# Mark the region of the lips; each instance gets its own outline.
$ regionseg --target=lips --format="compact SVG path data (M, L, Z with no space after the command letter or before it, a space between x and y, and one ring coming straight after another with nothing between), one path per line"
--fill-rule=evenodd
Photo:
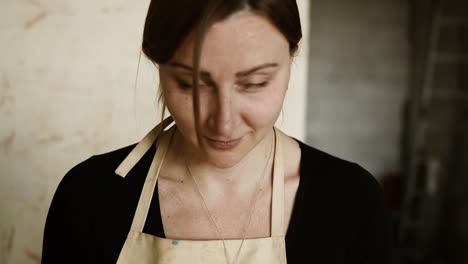
M215 149L222 150L229 150L235 148L241 142L241 138L232 140L225 141L223 140L216 140L208 138L207 137L207 141L210 146Z

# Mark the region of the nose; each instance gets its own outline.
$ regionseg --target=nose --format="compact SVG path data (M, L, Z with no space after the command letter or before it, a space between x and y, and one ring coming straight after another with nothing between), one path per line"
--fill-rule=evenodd
M217 136L223 137L227 137L231 136L234 128L235 122L235 112L232 95L228 92L219 92L215 97L216 102L210 114L210 119L209 121L211 130Z

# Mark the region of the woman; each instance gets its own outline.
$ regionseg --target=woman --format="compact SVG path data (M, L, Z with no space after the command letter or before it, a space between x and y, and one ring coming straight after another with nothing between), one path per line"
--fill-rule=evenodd
M291 138L273 127L281 110L290 77L291 65L302 35L296 0L244 0L232 1L152 0L145 24L142 52L159 68L161 98L172 117L153 130L138 144L91 158L72 169L61 181L50 208L44 234L43 263L269 263L384 263L389 259L390 225L379 186L370 174L357 165L328 155ZM167 129L173 118L175 124Z

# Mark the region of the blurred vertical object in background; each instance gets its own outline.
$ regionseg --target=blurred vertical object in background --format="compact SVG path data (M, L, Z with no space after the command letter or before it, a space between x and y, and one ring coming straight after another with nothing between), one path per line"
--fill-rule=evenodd
M396 253L396 263L440 263L461 264L468 263L468 108L468 1L464 0L411 0L410 4L411 78L410 89L408 93L403 146L404 193L399 220L398 233L399 244Z

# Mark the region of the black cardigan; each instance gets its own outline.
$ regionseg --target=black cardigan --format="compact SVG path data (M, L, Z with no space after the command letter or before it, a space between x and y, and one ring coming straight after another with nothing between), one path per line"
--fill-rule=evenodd
M392 244L392 229L389 214L384 204L382 192L378 183L369 173L356 164L339 159L299 142L301 150L300 181L286 239L287 260L289 264L300 263L340 264L345 263L376 264L389 263ZM60 183L50 206L45 227L42 256L42 263L115 263L127 236L146 175L156 149L154 145L124 179L113 172L132 149L133 145L105 154L94 156L76 166L67 173ZM159 207L158 193L156 188L144 232L164 238L163 229Z

